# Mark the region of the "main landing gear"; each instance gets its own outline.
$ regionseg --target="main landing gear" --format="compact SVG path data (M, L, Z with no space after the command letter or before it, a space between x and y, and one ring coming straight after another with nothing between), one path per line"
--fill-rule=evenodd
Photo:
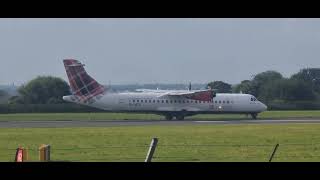
M168 120L172 120L174 116L177 120L184 120L184 118L185 116L181 114L179 114L177 115L172 116L174 115L165 115L165 119Z
M173 118L173 116L171 115L166 115L165 118L167 120L172 120Z
M174 116L176 120L184 120L185 116L187 116L191 115L191 114L187 112L187 111L183 109L183 110L175 112L171 112L170 114L170 112L162 114L164 115L166 120L172 120Z
M178 120L184 120L184 115L180 115L182 114L176 116L177 121Z

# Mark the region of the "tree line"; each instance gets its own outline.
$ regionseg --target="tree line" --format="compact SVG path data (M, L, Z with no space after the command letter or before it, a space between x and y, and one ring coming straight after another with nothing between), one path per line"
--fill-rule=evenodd
M208 83L208 87L215 89L219 93L245 93L253 95L263 102L268 105L277 104L290 104L294 103L298 104L319 103L320 97L320 68L305 68L294 74L288 78L283 77L282 74L276 71L266 71L255 75L253 79L249 80L243 80L241 83L234 85L229 84L222 81L215 81Z
M207 84L207 88L212 88L218 93L244 93L253 95L261 101L269 106L283 104L291 105L289 107L297 107L301 109L320 108L320 68L305 68L288 78L283 77L282 74L276 71L267 71L257 74L250 80L243 80L240 84L232 85L222 81L212 81ZM62 96L71 94L69 84L61 78L49 76L39 76L18 88L19 96L14 96L9 99L8 104L14 105L15 104L68 104L67 102L63 101ZM292 106L295 104L300 104L300 106ZM5 92L0 91L0 96ZM309 105L311 104L317 104L315 105Z

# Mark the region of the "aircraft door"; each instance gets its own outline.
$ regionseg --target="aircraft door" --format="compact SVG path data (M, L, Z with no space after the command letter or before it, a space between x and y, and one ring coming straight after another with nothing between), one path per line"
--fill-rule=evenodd
M121 109L126 109L128 104L128 103L125 102L128 100L124 99L119 99L118 102L118 108Z

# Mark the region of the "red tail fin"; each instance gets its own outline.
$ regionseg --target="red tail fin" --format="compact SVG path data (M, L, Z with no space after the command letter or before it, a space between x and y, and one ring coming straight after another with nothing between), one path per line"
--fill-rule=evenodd
M66 71L69 81L72 92L77 98L81 98L79 99L84 101L88 100L105 92L105 88L90 76L87 74L84 68L84 64L80 64L82 63L77 60L71 59L67 59L63 60Z

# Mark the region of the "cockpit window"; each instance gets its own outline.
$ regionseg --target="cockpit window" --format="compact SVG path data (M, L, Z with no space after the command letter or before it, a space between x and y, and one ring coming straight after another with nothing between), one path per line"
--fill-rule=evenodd
M258 100L254 97L251 97L251 101L256 101Z

